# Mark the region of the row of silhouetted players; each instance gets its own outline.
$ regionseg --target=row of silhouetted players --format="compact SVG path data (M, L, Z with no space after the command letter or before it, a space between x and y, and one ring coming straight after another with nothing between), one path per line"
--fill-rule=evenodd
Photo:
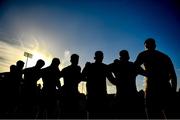
M166 118L180 118L178 114L180 107L176 105L178 104L178 99L176 90L177 88L177 77L171 59L163 53L155 49L156 47L155 40L149 37L144 43L146 50L139 54L134 62L129 61L130 58L127 50L122 50L119 54L120 58L113 61L115 62L108 65L103 63L103 58L104 56L102 51L96 51L94 58L95 62L91 63L88 61L82 71L80 66L78 66L79 56L76 54L72 54L70 59L71 65L62 69L61 71L59 70L60 60L59 58L53 58L52 63L47 68L42 68L45 64L44 60L39 59L34 67L32 67L23 69L24 63L23 61L17 61L16 65L10 65L10 72L2 73L0 75L1 79L0 84L0 106L1 118L21 118L94 118ZM146 84L145 93L141 92L137 92L136 85L136 76L140 74L146 77ZM108 98L106 84L106 79L116 86L117 92L114 99L109 100ZM78 84L82 81L86 81L87 96L83 95L78 92ZM42 77L43 85L42 89L37 85L37 81ZM59 78L64 78L64 85L61 86Z

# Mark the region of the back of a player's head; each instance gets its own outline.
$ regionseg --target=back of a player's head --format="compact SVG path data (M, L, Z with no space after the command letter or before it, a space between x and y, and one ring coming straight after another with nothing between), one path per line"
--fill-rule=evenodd
M24 62L22 60L18 60L16 63L16 65L18 69L22 69L24 66Z
M17 67L16 65L11 65L10 68L10 72L15 72Z
M36 64L36 67L41 68L45 65L45 64L44 60L40 59L39 59Z
M102 61L104 56L102 51L97 51L96 50L94 59L97 61L103 62Z
M130 57L129 58L129 54L127 50L121 50L119 53L120 58L121 60L125 60L128 61Z
M60 62L59 58L53 58L51 65L52 66L59 66Z
M146 49L150 50L154 50L156 47L156 43L154 39L152 38L147 38L149 39L145 40L144 44L146 48Z
M71 60L70 60L72 64L76 64L77 66L79 59L79 55L75 54L72 54L71 56Z

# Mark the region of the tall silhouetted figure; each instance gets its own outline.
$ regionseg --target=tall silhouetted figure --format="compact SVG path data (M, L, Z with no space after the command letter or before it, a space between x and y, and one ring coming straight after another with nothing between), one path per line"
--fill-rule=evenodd
M86 65L82 72L83 76L83 79L87 81L86 88L87 86L87 100L89 116L91 118L106 118L106 111L107 107L106 103L107 91L106 82L106 78L108 78L113 84L115 80L114 78L110 72L107 65L103 63L102 64L103 58L103 52L101 51L96 51L95 54L95 58L94 56L95 62L93 63L86 63Z
M10 66L10 71L8 75L7 77L6 75L6 85L5 85L7 90L6 91L6 95L7 99L6 100L7 104L6 106L8 110L7 112L8 112L10 118L12 117L13 119L13 116L11 115L15 114L15 109L17 109L17 106L19 94L19 88L20 82L18 78L17 71L17 66L13 65Z
M144 43L146 50L140 53L137 58L135 62L136 65L139 66L143 65L146 72L147 72L146 87L145 95L146 99L146 105L149 117L150 118L162 118L166 117L165 114L170 113L166 110L168 110L168 107L170 107L170 101L171 103L173 102L172 93L173 95L176 91L177 84L177 80L175 72L172 61L171 60L168 56L161 52L157 50L155 50L156 46L155 41L153 38L148 38Z
M118 60L114 60L114 63L110 64L109 66L112 72L115 76L117 81L116 82L116 86L117 92L116 96L117 100L117 104L115 108L116 108L118 117L123 118L131 118L140 117L140 111L138 111L137 107L138 101L137 97L138 97L136 86L136 77L138 73L138 70L133 62L130 62L129 59L130 59L129 54L127 50L123 50L119 52L120 59Z
M17 89L13 91L15 92L14 95L15 96L17 97L14 97L15 99L15 101L17 105L17 110L19 113L19 107L22 102L22 96L23 82L23 75L22 71L23 73L23 68L25 63L21 60L18 60L16 63L16 72L15 70L16 74L15 72L16 77L14 78L16 82L14 85L14 89Z
M16 73L16 77L20 88L18 89L21 90L21 86L23 83L23 78L22 77L23 73L22 73L24 65L24 62L20 60L19 59L16 63L16 68L17 66ZM20 92L21 92L21 91L20 90Z
M36 113L35 113L37 109L37 91L38 93L37 88L37 81L41 78L42 72L41 68L45 65L45 62L43 60L39 59L36 64L35 66L28 68L24 69L23 72L24 76L23 93L24 106L22 107L24 107L23 112L25 112L25 115L28 115L24 117L26 118L29 117L31 118L34 118Z
M19 106L20 94L20 82L22 79L22 69L24 65L24 62L20 60L16 62L16 65L11 65L10 68L10 72L1 73L0 77L2 78L1 83L1 90L0 90L2 94L1 95L1 108L5 111L7 115L6 118L15 118L15 113L16 115ZM0 114L3 115L3 113Z
M53 58L51 65L47 67L42 70L42 74L43 88L42 87L44 102L43 100L45 107L45 108L47 111L47 118L56 118L57 112L57 89L60 89L61 88L60 79L59 81L60 77L60 72L59 68L60 62L59 58Z
M2 79L1 82L1 89L0 87L1 93L0 91L1 98L0 103L1 101L0 106L0 110L1 112L0 117L3 118L8 118L8 115L6 114L13 115L11 114L13 111L13 109L16 97L15 99L14 96L15 98L14 93L14 86L13 86L16 82L14 77L16 76L15 71L16 71L16 67L15 65L11 65L10 67L10 71L9 72L5 72L0 74Z
M70 118L76 118L81 117L80 114L78 115L79 110L78 106L79 96L80 94L78 90L78 85L81 80L81 68L79 65L78 67L79 57L77 54L72 54L70 59L71 65L62 69L61 73L61 77L65 78L64 79L64 84L62 90L63 97L63 101L62 105L63 105L62 109L65 115L67 115L63 117Z
M133 95L137 93L136 84L136 80L135 82L136 76L137 74L135 65L131 61L130 63L129 58L130 58L128 52L129 51L123 50L119 52L120 58L120 60L115 60L114 63L113 63L109 65L117 80L116 84L117 88L117 96L129 96Z
M22 75L22 71L24 66L24 62L20 60L19 59L16 63L17 71L16 69L17 74L17 78L19 82L18 84L21 84L22 80L23 82Z

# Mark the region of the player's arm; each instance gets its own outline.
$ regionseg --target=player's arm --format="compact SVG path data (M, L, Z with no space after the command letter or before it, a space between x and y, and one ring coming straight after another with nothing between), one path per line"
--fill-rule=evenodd
M176 92L177 86L177 78L173 64L171 60L170 60L169 64L170 62L170 69L169 76L171 81L171 85L174 92Z
M88 70L91 64L92 63L88 62L85 64L85 66L82 71L81 78L82 76L82 81L87 81Z
M143 53L140 53L137 57L134 63L137 74L139 74L147 77L148 75L145 70L141 67L143 64L143 60L144 56L143 58Z
M106 72L108 80L113 84L116 85L116 80L112 73L109 65L107 65L107 71Z

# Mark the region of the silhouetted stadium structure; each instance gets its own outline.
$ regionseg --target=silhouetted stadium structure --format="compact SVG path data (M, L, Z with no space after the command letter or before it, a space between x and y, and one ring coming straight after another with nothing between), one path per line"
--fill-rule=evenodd
M83 119L99 118L106 119L106 118L113 119L149 119L153 118L160 119L180 119L180 88L177 92L177 80L173 65L170 58L162 52L155 50L156 46L154 39L150 38L145 41L145 46L147 50L144 51L139 54L135 62L130 62L129 59L130 58L127 50L122 50L119 54L120 58L115 60L112 64L107 65L103 63L103 58L104 56L102 51L95 51L94 63L87 62L83 69L78 65L79 59L79 55L75 54L72 54L70 60L71 64L59 71L59 66L61 63L59 58L53 58L51 65L45 68L42 68L45 64L43 60L39 59L34 67L23 69L24 65L24 62L20 60L14 65L10 65L10 71L8 72L0 73L0 119L45 119L63 119L67 118L70 119L74 118ZM147 87L145 91L141 90L137 92L136 85L136 77L139 73L147 78ZM117 90L117 94L107 94L106 79L116 86ZM86 82L87 95L78 92L78 84L82 81ZM43 88L39 83L37 86L37 82L41 77L43 82ZM64 78L64 85L62 86L60 82L60 78ZM140 67L144 65L145 69Z

